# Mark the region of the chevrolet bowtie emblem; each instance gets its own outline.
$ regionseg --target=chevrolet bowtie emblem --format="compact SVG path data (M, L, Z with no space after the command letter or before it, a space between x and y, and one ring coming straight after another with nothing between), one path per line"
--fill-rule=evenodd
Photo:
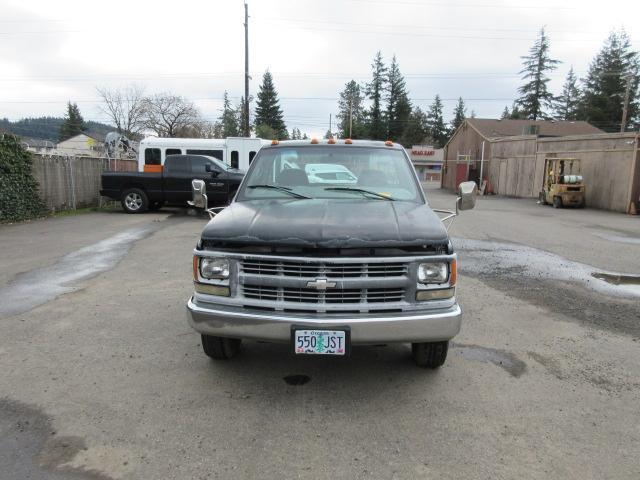
M336 282L330 282L326 279L320 278L322 279L315 279L317 280L307 282L306 286L310 288L314 288L317 290L325 290L329 288L333 288L336 287Z

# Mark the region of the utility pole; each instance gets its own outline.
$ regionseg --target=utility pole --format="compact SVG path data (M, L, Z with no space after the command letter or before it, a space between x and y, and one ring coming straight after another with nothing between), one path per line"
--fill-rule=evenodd
M623 133L625 132L626 128L629 101L632 75L628 74L626 77L626 86L625 97L623 107L622 119L621 124L620 132Z
M244 123L243 128L245 137L250 137L249 103L249 58L248 35L248 5L245 0L244 6L245 12L245 21L244 25L245 29L245 84L244 103L243 107L244 111Z
M332 138L333 137L332 132L332 115L330 112L329 119L329 132L331 136L330 138Z
M352 100L350 100L349 107L349 137L351 140L352 136Z

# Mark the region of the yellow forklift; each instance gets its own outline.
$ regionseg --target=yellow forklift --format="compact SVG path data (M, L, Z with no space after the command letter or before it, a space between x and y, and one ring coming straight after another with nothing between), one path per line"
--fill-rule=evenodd
M544 168L544 177L542 189L539 193L539 203L545 205L552 204L554 208L561 208L567 206L574 206L582 209L585 205L585 187L581 173L580 166L580 160L573 158L546 158Z

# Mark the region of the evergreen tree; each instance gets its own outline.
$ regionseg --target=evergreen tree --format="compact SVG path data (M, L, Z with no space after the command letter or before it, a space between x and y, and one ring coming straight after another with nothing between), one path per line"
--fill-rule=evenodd
M339 111L337 115L339 130L339 136L342 138L362 138L366 137L365 111L364 108L364 96L358 83L353 80L347 82L344 89L340 94L338 105Z
M413 145L432 143L432 141L429 136L429 129L427 115L417 106L411 113L405 129L399 141L404 147L409 148Z
M519 109L518 104L514 102L511 111L509 118L512 119L526 119L526 117L523 112Z
M463 123L466 117L466 107L462 98L463 97L459 97L458 102L454 110L454 117L451 123L451 129L453 133L459 126Z
M301 139L303 140L307 140L309 138L307 134L305 133L303 134Z
M263 123L255 126L255 131L256 137L264 139L279 139L278 132L274 129L268 125Z
M222 139L223 138L238 136L240 131L238 121L238 112L232 105L227 92L225 90L223 98L223 111L219 119Z
M242 136L245 136L244 128L245 122L245 111L244 107L245 103L244 96L242 96L238 105L235 110L236 114L236 123L238 127L239 134ZM250 101L253 99L250 97ZM251 130L251 125L250 128Z
M328 129L325 134L323 138L326 139L332 139L334 137L332 131Z
M580 92L577 83L577 78L574 73L572 66L568 73L560 96L556 99L555 108L555 113L554 117L559 120L575 120L577 119L580 96Z
M291 132L290 137L291 140L301 140L302 138L300 131L297 127L294 127Z
M387 132L386 137L389 139L399 139L406 126L411 114L411 107L406 90L406 83L399 69L396 57L394 55L388 71L386 86L386 102L387 100L386 114Z
M505 106L503 111L501 115L501 119L507 119L511 118L511 114L508 107L509 106Z
M624 31L614 32L610 34L602 48L591 63L588 71L587 78L583 80L584 86L582 98L579 109L579 118L585 120L606 131L619 131L623 108L627 75L632 75L627 120L630 124L639 113L638 96L638 75L639 65L638 52L632 50L629 37Z
M383 117L382 108L382 98L386 83L386 67L383 61L382 56L379 50L374 58L372 66L372 81L366 87L366 93L372 103L369 113L369 130L368 135L371 139L378 140L386 140L387 128Z
M273 130L275 134L275 138L286 139L288 135L283 117L283 113L280 107L277 94L271 73L267 70L265 73L257 95L257 103L255 113L255 119L254 123L257 131L259 127L266 126ZM267 129L261 128L262 133L267 132Z
M427 117L428 134L434 141L435 147L442 147L446 143L448 134L443 117L443 105L439 96L437 94L430 108Z
M538 38L533 46L530 50L528 56L520 57L524 60L523 64L524 68L520 72L524 76L521 78L527 82L517 90L522 96L516 101L525 117L535 120L549 118L545 109L553 107L554 98L547 85L550 79L546 76L546 72L555 70L559 61L550 58L549 53L549 40L545 32L544 28L542 28Z
M68 102L67 111L64 121L60 128L59 140L63 141L84 132L86 129L85 123L77 105L74 103Z

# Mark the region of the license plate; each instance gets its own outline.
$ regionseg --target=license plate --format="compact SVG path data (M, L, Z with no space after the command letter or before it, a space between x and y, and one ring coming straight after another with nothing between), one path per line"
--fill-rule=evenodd
M293 340L294 342L294 350L296 354L338 355L345 355L347 350L347 332L339 330L294 330Z

